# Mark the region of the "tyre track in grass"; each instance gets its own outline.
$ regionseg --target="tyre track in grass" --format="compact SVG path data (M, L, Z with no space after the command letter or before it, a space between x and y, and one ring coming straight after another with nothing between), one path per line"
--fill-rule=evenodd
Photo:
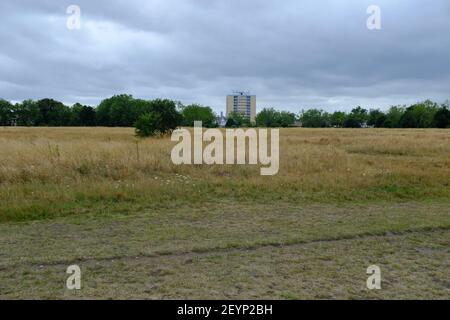
M92 258L69 260L56 260L50 263L41 263L37 262L29 263L17 263L6 267L0 268L0 271L8 271L20 267L33 267L37 266L41 267L52 266L65 266L75 264L109 261L116 261L146 259L157 259L163 257L187 257L191 255L202 256L217 253L227 253L253 251L266 248L282 248L294 246L299 246L324 243L331 243L350 240L371 239L378 237L399 237L411 234L426 234L444 231L449 231L449 243L450 241L450 225L448 226L416 228L407 229L400 231L393 232L389 231L377 232L367 232L351 235L336 236L327 238L306 241L302 240L298 241L294 240L285 242L262 242L251 245L203 248L187 250L178 250L156 251L152 254L130 255L122 255L97 258Z

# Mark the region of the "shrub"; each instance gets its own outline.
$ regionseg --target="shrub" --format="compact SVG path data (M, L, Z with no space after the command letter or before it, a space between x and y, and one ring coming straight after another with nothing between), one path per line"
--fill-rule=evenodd
M159 128L159 124L161 121L161 116L155 113L146 113L148 114L141 115L138 119L135 124L135 127L136 135L140 137L145 137L152 136L156 135L160 133Z
M170 134L174 130L182 123L182 115L176 110L176 106L174 102L170 100L165 100L157 99L150 102L150 108L151 110L139 117L135 124L136 131L136 135L142 137Z

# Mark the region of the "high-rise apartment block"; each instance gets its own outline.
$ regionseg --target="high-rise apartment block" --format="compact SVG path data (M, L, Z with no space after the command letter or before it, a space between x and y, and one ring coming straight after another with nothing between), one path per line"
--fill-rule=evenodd
M246 118L255 123L256 117L256 95L251 95L247 92L236 92L231 95L227 95L227 116L233 112L242 114Z

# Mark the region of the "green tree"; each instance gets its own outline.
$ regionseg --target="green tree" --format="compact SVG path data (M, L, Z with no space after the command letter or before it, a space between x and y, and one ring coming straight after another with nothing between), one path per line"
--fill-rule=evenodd
M158 130L163 134L171 133L175 129L182 124L182 116L177 110L176 106L176 102L168 99L156 99L151 101L150 100L149 108L151 113L152 112L160 115L161 121Z
M404 113L405 113L405 108L401 106L391 106L387 113L386 114L386 119L383 124L383 127L388 128L400 128L400 122Z
M359 106L355 108L347 115L345 122L344 120L344 127L349 128L360 128L365 124L367 123L368 119L368 114L367 110L362 108Z
M176 104L174 101L166 99L156 99L149 102L149 111L142 115L140 115L135 123L136 133L137 135L142 137L156 135L162 135L169 134L179 126L182 124L183 117L177 110Z
M236 112L230 112L227 118L226 127L229 128L249 127L253 126L252 125L250 121L250 120L245 117L240 113Z
M433 127L435 115L439 108L437 104L431 101L427 100L428 101L411 106L407 108L400 121L400 126L404 128L429 128Z
M81 111L83 107L80 103L75 103L71 108L71 121L70 125L73 126L81 126L80 115Z
M256 125L260 127L290 127L294 125L296 120L296 117L294 113L283 111L277 111L273 108L266 108L257 114L256 119Z
M256 125L259 127L278 127L280 126L279 119L280 121L279 113L272 108L265 108L259 112L256 117Z
M9 126L11 125L14 118L14 113L13 106L9 101L2 99L0 99L0 126Z
M337 127L340 128L344 127L345 120L347 116L345 112L344 112L337 111L330 115L330 122L331 126Z
M82 126L95 126L96 124L96 111L93 107L89 106L83 106L79 114L80 124Z
M37 101L37 105L40 112L40 116L35 125L42 126L65 126L70 125L71 117L71 113L70 109L62 103L58 101L48 98Z
M284 111L282 111L278 113L279 121L280 126L284 128L291 127L295 124L296 118L295 114L290 112Z
M161 123L161 117L159 114L152 112L153 113L148 113L140 116L137 121L136 120L135 127L136 135L140 137L144 137L153 136L157 134L160 134L159 128Z
M192 104L185 107L182 107L183 125L193 127L195 121L202 121L202 125L209 128L217 126L216 121L216 116L211 108L207 106L203 106L198 104Z
M383 127L384 123L386 120L386 115L381 111L377 109L371 109L369 112L367 124L378 128Z
M434 117L434 125L438 128L448 128L450 125L450 111L447 106L443 105L436 113Z
M99 125L109 126L126 127L132 126L139 116L140 114L137 109L138 105L135 100L131 95L122 94L120 95L116 95L110 98L108 98L102 101L97 108L97 121Z
M317 128L328 127L330 126L330 115L322 110L315 109L311 109L309 110L301 112L300 119L303 127Z
M71 119L71 125L76 126L92 126L96 125L96 111L93 107L82 105L78 103L76 103L76 104L72 106L71 111L72 114Z
M14 107L14 111L18 126L34 126L40 122L41 116L39 108L36 101L30 100L26 100L21 103L17 103Z

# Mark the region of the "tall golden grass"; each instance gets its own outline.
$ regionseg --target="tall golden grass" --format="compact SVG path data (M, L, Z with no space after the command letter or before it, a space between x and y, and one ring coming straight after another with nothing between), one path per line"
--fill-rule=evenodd
M53 211L52 206L61 211L84 207L97 203L114 202L171 204L182 199L195 202L205 200L218 201L225 199L252 201L271 201L279 199L286 201L370 200L400 198L448 197L450 177L450 131L427 129L422 130L348 129L282 129L280 133L280 173L272 177L260 176L258 166L239 166L173 165L169 154L175 144L168 138L137 139L132 128L36 128L2 127L0 131L0 199L3 203L0 215L9 216L29 212Z

